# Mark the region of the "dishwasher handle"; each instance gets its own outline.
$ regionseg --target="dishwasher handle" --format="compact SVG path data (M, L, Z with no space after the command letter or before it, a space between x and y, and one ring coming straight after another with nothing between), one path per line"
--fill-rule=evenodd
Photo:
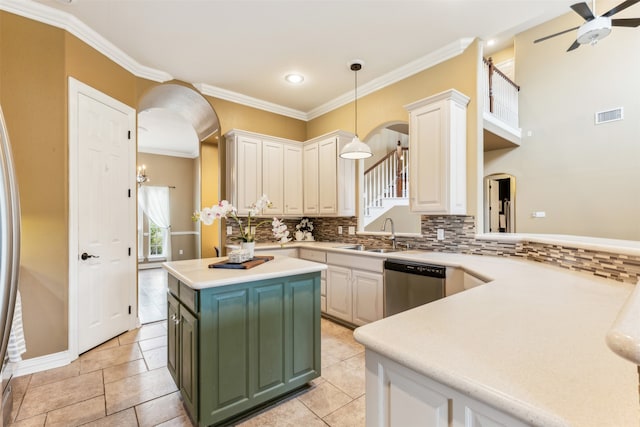
M389 260L384 261L384 270L391 270L409 274L413 274L444 279L446 278L446 267L442 266L423 263L409 261Z

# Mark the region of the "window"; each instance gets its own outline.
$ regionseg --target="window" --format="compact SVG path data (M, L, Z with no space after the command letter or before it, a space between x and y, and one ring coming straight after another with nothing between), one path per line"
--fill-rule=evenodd
M149 258L153 258L164 257L165 251L165 230L149 220Z

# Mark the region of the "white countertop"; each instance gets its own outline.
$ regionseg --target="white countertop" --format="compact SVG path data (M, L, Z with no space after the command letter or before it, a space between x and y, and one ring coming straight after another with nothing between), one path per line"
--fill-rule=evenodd
M640 290L634 292L634 286L540 263L509 257L480 256L437 252L405 251L382 254L340 249L345 243L325 242L293 242L283 246L324 250L375 257L404 259L460 268L490 283L474 288L356 329L354 336L366 347L418 372L534 425L551 426L638 426L640 422L637 367L608 349L607 342L618 353L627 351L629 360L640 359L640 349L629 336L640 332ZM258 245L259 249L279 249L280 245Z
M208 288L281 277L316 272L327 269L327 265L299 259L276 255L274 259L249 269L238 269L208 268L209 264L226 260L226 257L188 260L166 262L162 266L171 274L182 282L194 289L198 290Z

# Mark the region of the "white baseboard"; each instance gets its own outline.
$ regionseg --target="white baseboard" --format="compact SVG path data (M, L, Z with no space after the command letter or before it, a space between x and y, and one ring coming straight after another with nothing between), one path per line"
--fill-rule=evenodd
M77 358L72 356L68 350L66 351L60 352L21 361L16 364L13 375L17 377L43 371L68 365L70 363Z
M156 268L161 268L164 261L162 261L158 262L140 263L138 265L138 269L140 270Z

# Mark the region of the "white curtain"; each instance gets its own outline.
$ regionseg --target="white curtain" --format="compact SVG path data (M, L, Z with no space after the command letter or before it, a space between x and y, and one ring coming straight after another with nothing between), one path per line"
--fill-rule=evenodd
M151 186L140 186L138 192L138 198L139 204L148 218L161 228L165 230L165 251L166 259L170 262L172 253L171 244L170 206L170 191L169 187Z

